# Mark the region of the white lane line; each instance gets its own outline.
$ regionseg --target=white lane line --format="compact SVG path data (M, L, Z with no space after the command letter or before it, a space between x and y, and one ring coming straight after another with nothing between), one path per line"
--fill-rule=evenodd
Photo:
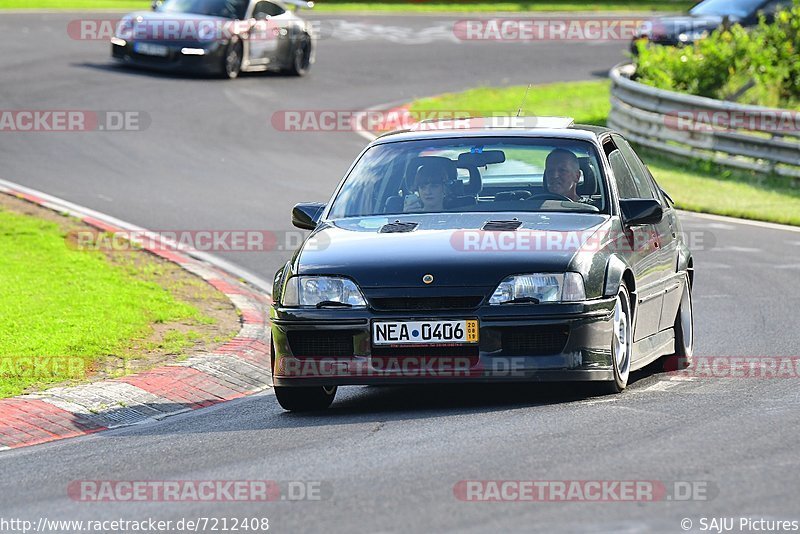
M689 218L693 217L710 220L734 224L751 226L776 230L800 233L800 227L759 221L755 221L724 216L701 213L691 212L679 210L680 216Z
M19 191L43 199L49 208L80 218L88 216L131 232L145 232L145 229L103 213L72 203L68 201L43 192L8 180L0 179L0 191L10 192ZM219 268L238 278L242 279L271 296L272 292L272 283L251 272L214 255L198 251L182 250L181 252L202 261L206 262Z
M671 376L670 376L669 380L673 382L694 382L698 380L698 377L690 376L680 374L676 374Z
M735 230L736 228L734 225L723 223L714 222L714 223L707 224L706 227L711 229L728 230Z
M797 263L793 264L776 265L772 268L779 269L787 270L792 269L800 269L800 263Z
M398 44L429 44L435 42L447 42L459 44L463 41L454 33L454 22L443 22L422 28L403 26L356 22L342 19L310 21L317 26L315 30L319 40L334 40L347 42L368 41L386 41Z
M758 248L750 247L745 247L729 245L730 246L718 247L711 250L718 252L728 252L751 253L760 253L764 251Z
M613 397L609 398L601 399L595 399L587 401L583 401L579 403L582 405L589 406L593 405L600 404L615 402L617 401L617 398Z
M677 386L679 383L675 381L660 381L638 391L639 393L648 392L662 392Z
M373 111L383 111L392 109L409 103L409 100L405 99L381 104L368 107L361 112L365 114ZM361 128L354 130L356 134L370 142L374 141L378 136L371 132Z

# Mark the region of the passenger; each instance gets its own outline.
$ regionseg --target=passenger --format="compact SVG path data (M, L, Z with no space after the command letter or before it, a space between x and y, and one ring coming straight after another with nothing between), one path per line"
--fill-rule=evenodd
M447 174L444 168L438 165L427 164L421 166L416 173L413 187L414 193L405 197L404 204L404 212L439 212L444 211L444 204Z

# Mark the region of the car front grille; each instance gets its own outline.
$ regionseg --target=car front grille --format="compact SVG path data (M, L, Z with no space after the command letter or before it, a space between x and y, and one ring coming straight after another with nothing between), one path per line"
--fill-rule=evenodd
M354 346L354 336L360 332L349 330L328 330L324 331L291 331L287 333L289 345L293 355L297 358L305 359L326 358L351 358L355 355Z
M456 309L469 310L477 308L483 300L482 296L453 296L449 297L414 297L370 298L370 303L373 309L383 311L418 311L441 310L452 310Z
M569 328L563 324L554 326L543 326L527 327L505 328L501 329L502 347L504 354L512 356L532 356L558 354L564 351L569 334Z

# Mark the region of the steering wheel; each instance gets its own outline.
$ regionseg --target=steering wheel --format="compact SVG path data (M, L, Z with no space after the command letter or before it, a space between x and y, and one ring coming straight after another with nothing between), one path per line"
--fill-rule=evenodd
M549 200L561 200L563 201L576 202L571 199L563 195L551 192L547 192L541 193L531 196L528 200L540 200L544 201Z

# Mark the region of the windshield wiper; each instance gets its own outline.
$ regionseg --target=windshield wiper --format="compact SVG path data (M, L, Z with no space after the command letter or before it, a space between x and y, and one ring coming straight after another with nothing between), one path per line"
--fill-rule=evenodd
M316 306L317 309L328 307L339 307L350 308L353 306L350 304L337 301L333 301L327 300L329 301L323 301L319 302Z

